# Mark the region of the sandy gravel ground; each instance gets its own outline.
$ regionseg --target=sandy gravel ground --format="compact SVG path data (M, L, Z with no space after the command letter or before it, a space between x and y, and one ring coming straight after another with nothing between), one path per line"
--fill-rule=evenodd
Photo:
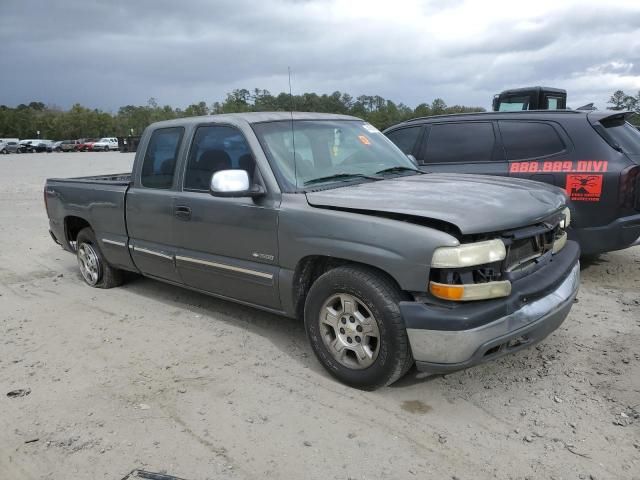
M50 240L42 198L43 181L48 176L73 176L128 171L133 158L131 154L91 153L87 154L38 154L0 157L0 479L121 479L134 468L167 472L190 480L271 478L350 479L640 479L640 247L605 255L584 269L580 296L564 326L537 347L493 363L443 377L421 378L414 372L394 386L370 394L346 388L328 377L313 356L300 323L145 279L135 279L120 288L105 291L88 288L79 279L75 259ZM20 397L5 396L15 389L30 389L30 394Z

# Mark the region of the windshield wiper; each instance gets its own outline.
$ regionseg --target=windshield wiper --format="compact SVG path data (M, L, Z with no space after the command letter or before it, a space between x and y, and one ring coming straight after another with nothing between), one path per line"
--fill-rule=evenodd
M390 167L376 172L377 175L388 173L394 173L406 171L410 171L418 173L423 173L422 171L416 168L407 167L403 166L393 166L395 167Z
M329 181L334 180L347 180L357 178L363 178L373 180L381 180L381 178L373 176L357 173L336 173L336 174L320 177L306 181L305 181L303 185L306 186Z

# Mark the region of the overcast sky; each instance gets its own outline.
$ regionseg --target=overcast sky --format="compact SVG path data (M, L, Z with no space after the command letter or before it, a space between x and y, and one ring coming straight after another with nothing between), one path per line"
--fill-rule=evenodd
M615 89L636 94L640 89L640 1L537 0L529 2L508 1L330 0L99 0L0 0L0 103L12 106L34 100L67 108L75 102L112 111L125 104L144 104L153 96L159 103L182 107L204 99L210 105L235 88L264 88L276 93L287 90L287 65L292 67L294 93L343 91L354 95L375 94L412 106L441 96L447 103L489 107L492 95L501 89L542 84L567 89L572 108L593 101L602 109Z

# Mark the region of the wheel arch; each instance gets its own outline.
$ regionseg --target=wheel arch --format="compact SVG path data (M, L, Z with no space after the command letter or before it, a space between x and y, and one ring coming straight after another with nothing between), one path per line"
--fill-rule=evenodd
M73 215L69 215L64 218L64 226L65 238L68 245L74 250L73 246L76 241L79 232L83 229L88 227L93 228L90 224L85 218Z
M350 266L361 267L369 270L388 279L398 290L403 295L409 296L409 294L404 292L397 281L392 275L376 266L365 263L342 258L322 255L310 255L300 259L296 265L293 275L291 289L294 311L297 318L303 318L304 306L309 291L314 282L323 274L333 269L344 266Z

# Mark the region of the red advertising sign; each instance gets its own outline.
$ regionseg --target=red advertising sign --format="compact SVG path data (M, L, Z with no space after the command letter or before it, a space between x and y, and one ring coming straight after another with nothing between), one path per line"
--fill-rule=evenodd
M603 175L579 174L569 174L566 178L566 184L565 188L567 193L572 201L587 201L596 202L600 200L602 189Z

